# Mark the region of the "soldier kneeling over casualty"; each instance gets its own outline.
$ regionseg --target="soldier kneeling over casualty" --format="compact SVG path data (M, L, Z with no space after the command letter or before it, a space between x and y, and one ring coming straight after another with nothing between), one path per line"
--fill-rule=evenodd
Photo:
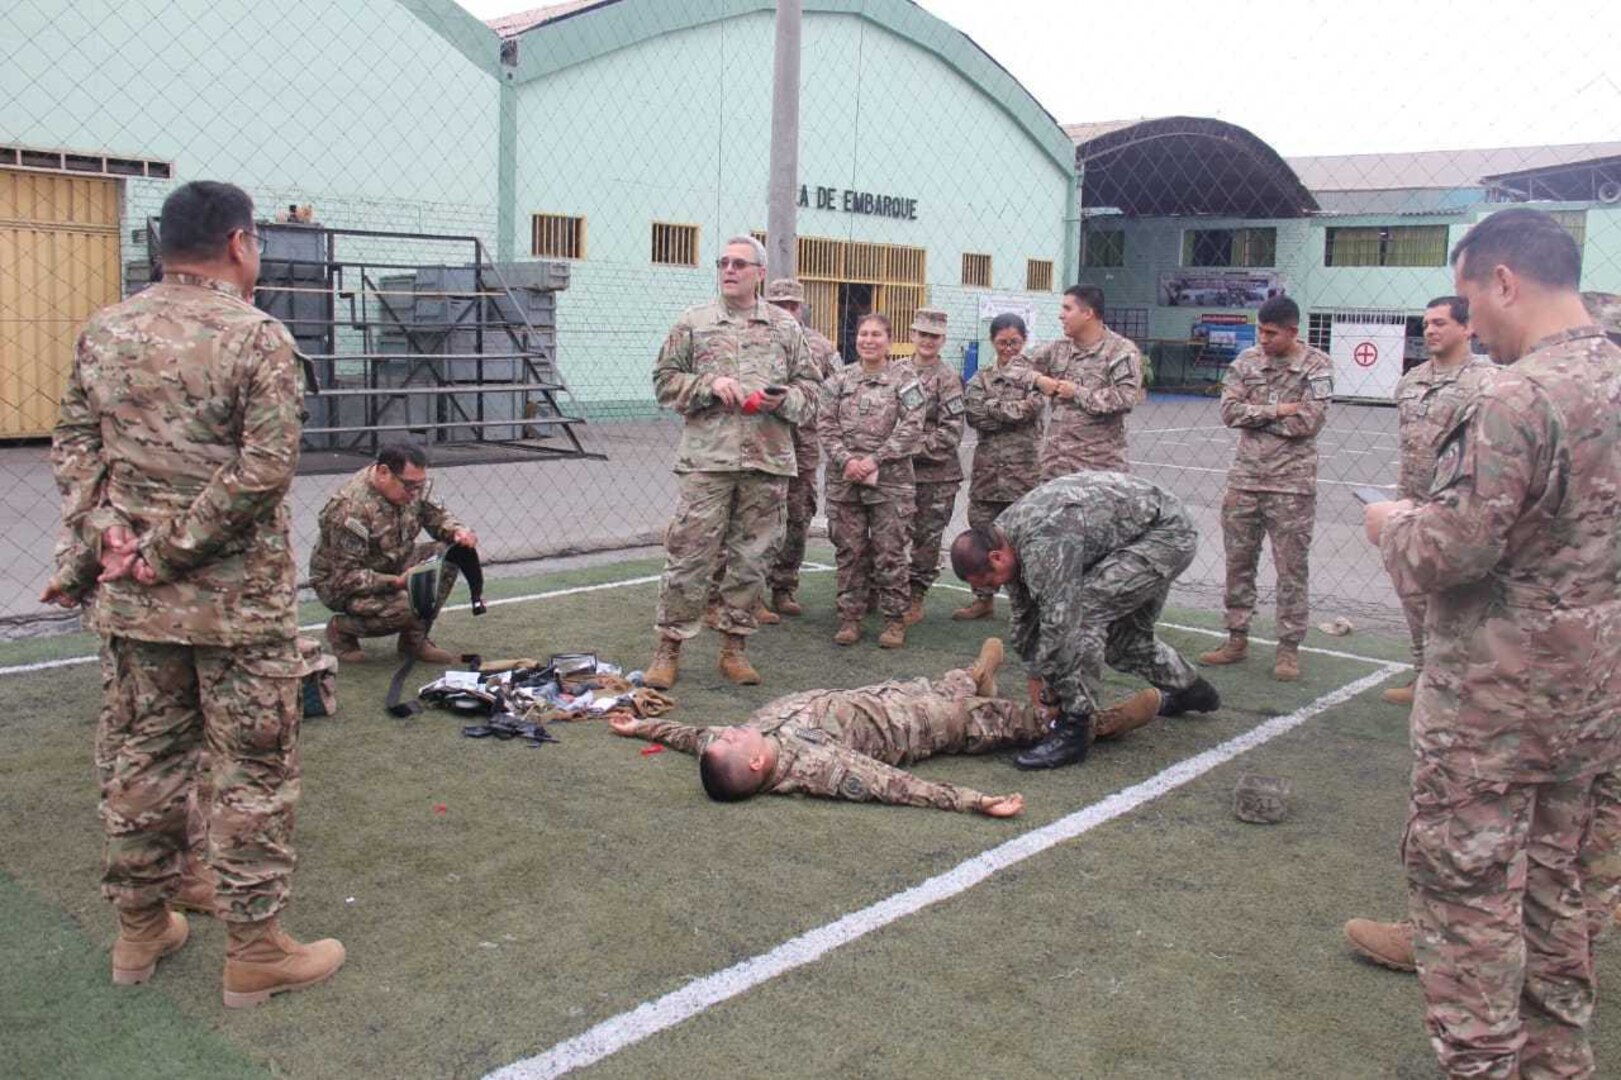
M352 476L330 499L321 512L319 538L310 560L311 583L321 602L337 613L328 622L325 634L341 664L365 661L359 638L399 634L398 653L429 664L453 664L458 657L429 641L422 621L412 608L405 575L410 568L442 554L449 543L475 549L478 539L433 496L427 476L427 455L419 445L400 443L382 447L375 462ZM447 561L439 571L438 603L442 604L457 581L457 569ZM424 529L437 543L415 542Z
M954 573L976 590L1008 589L1012 610L1011 641L1028 670L1031 707L1052 722L1047 740L1014 759L1020 769L1052 768L1084 761L1102 719L1097 710L1103 665L1138 675L1162 692L1161 716L1219 709L1219 694L1178 652L1157 638L1154 627L1174 581L1192 561L1198 539L1190 514L1175 494L1146 480L1116 472L1081 472L1052 480L1030 491L988 525L964 531L951 546Z
M781 697L760 708L745 725L700 728L661 720L611 720L615 733L656 742L700 757L700 780L712 800L736 802L762 791L973 812L995 817L1013 817L1024 810L1021 794L990 795L952 784L924 780L898 767L941 754L982 754L1007 746L1028 746L1047 735L1047 721L1030 705L997 698L996 672L1004 658L1001 639L988 638L972 668L951 670L939 679L894 680L859 689L806 691ZM1098 738L1114 738L1151 721L1161 709L1161 693L1148 689L1097 715Z

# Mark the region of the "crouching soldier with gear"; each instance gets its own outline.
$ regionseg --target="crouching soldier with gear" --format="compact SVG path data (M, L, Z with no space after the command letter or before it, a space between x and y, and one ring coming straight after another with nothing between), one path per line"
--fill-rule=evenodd
M1192 561L1198 539L1189 511L1175 495L1154 483L1119 472L1082 472L1048 482L1025 495L987 527L960 533L950 550L954 572L975 589L1007 586L1012 608L1011 640L1027 668L1032 706L1052 719L1052 732L1045 742L1014 759L1019 768L1050 768L1083 761L1097 732L1096 714L1103 664L1138 675L1162 692L1161 716L1218 709L1220 696L1175 650L1155 637L1155 624L1174 581Z
M341 663L359 663L365 660L359 638L399 634L398 653L426 663L453 664L457 657L428 640L425 621L414 608L408 589L408 570L445 553L449 544L475 550L478 539L433 496L427 476L427 455L420 446L400 443L383 447L376 461L351 477L330 499L321 512L319 538L310 560L311 582L319 599L336 614L327 624L326 635ZM443 603L457 580L456 559L446 559L439 572L435 610ZM437 543L417 543L417 537L425 530Z
M988 795L962 786L925 780L899 767L940 754L982 754L1007 746L1026 746L1046 736L1046 722L1027 704L997 698L996 672L1004 656L1000 639L987 638L972 668L950 670L940 679L895 680L852 690L811 690L780 697L757 710L745 725L700 728L661 720L611 719L616 734L653 741L700 758L700 778L711 799L736 802L762 791L978 813L995 817L1012 817L1023 811L1023 795ZM1147 690L1099 716L1101 737L1130 730L1153 718L1162 701L1158 691Z

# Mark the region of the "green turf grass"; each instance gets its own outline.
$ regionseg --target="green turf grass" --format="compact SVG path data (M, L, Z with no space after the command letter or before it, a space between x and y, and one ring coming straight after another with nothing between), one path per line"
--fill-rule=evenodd
M330 985L231 1014L218 1004L223 932L207 922L147 989L263 1065L288 1076L471 1076L541 1050L622 1011L910 886L1030 827L1046 823L1370 672L1368 663L1308 655L1300 684L1272 683L1267 648L1247 664L1213 673L1228 702L1216 717L1157 722L1073 769L1023 775L1003 757L934 760L918 771L995 792L1022 790L1030 810L1015 821L770 796L727 807L703 799L691 759L669 752L648 756L598 723L558 727L562 745L537 748L462 739L446 713L397 722L380 711L393 654L373 641L373 662L340 674L341 716L306 725L292 931L343 938L351 961ZM602 1063L602 1075L930 1075L1429 1076L1414 982L1350 961L1338 937L1343 918L1400 913L1401 880L1394 849L1403 814L1406 756L1402 714L1368 695L1130 815ZM88 750L99 686L93 666L0 681L0 864L105 950L113 923L94 886L100 850ZM806 575L807 616L759 633L749 649L767 685L733 688L715 673L716 639L707 633L688 647L677 695L686 722L735 722L775 695L811 686L856 685L961 666L1004 621L951 623L962 594L940 591L900 652L876 649L876 618L858 647L833 646L832 574ZM594 649L630 668L647 662L655 587L646 585L446 616L435 635L447 648L503 655ZM1284 826L1241 826L1229 814L1231 783L1250 767L1292 776L1299 808ZM528 592L614 576L604 568L503 587ZM1175 632L1168 640L1194 653L1216 639ZM45 1022L22 1037L46 1045L63 1035ZM1621 1062L1621 1044L1600 1040L1600 1062ZM1362 634L1324 645L1375 652Z

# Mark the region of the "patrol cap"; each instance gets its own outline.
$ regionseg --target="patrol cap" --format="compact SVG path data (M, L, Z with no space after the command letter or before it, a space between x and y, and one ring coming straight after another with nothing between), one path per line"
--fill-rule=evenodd
M919 308L916 312L911 327L913 331L945 336L947 331L947 313L939 309Z
M1586 311L1602 329L1614 339L1621 334L1621 294L1588 291L1581 294Z
M768 302L794 302L803 304L805 299L803 286L797 279L775 279L766 285L765 298Z

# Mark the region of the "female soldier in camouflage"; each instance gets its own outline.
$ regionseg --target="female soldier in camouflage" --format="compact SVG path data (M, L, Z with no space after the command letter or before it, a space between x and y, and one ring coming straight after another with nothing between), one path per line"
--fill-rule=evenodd
M905 644L904 616L909 605L907 553L908 523L913 513L914 477L912 458L922 439L924 393L909 362L889 360L891 333L887 317L873 313L859 321L856 340L859 362L838 370L822 384L818 416L819 433L827 466L826 497L829 531L837 552L839 628L834 641L845 646L859 641L869 591L877 590L886 624L878 641L881 647L896 648Z
M995 365L978 370L964 390L966 421L979 435L973 458L967 515L970 527L989 526L1001 512L1036 485L1040 475L1041 422L1045 400L1040 391L1009 375L1028 371L1029 361L1022 353L1027 340L1027 327L1019 316L1008 312L994 317L989 331L997 355ZM973 603L954 611L954 620L988 619L994 612L994 589L975 590Z

